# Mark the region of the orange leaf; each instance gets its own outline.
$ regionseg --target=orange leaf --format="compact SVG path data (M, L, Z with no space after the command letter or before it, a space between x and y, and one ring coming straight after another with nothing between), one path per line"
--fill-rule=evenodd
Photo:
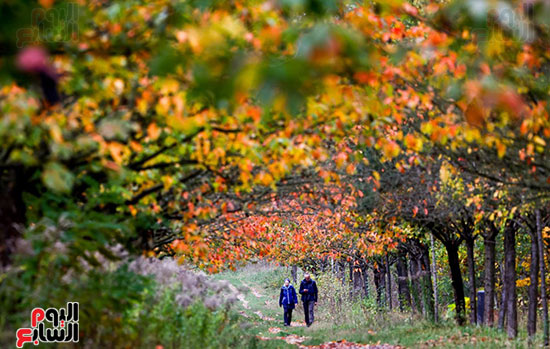
M477 100L474 100L467 106L464 115L469 125L476 127L481 127L484 125L485 119L483 111L479 104Z
M147 131L148 136L151 140L155 140L160 136L161 130L156 124L156 123L153 122L148 126Z

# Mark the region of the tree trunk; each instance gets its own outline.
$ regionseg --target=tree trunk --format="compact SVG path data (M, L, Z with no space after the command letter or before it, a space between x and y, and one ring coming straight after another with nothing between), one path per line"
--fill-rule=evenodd
M507 291L506 298L507 333L509 338L517 338L517 301L516 278L516 251L515 247L516 241L516 223L510 220L507 224L505 231L504 242L505 268L504 285Z
M414 311L424 314L422 303L420 297L419 274L419 266L418 268L419 263L418 259L411 255L409 266L410 278L411 300L412 306Z
M377 304L379 308L383 308L383 302L382 297L384 290L384 276L382 271L380 267L376 266L373 270L374 274L374 280L377 296L376 294Z
M294 264L291 268L291 277L293 281L294 284L297 284L297 266L295 265Z
M356 298L360 298L365 296L364 279L362 269L356 264L353 268L353 273L352 277L353 281L353 297Z
M25 225L26 207L23 200L24 183L26 182L23 169L17 169L4 172L0 172L0 266L7 266L11 261L11 256L15 249L16 241L21 235L21 231Z
M423 305L424 303L425 314L430 321L435 321L435 316L434 295L432 285L430 257L429 254L429 249L427 245L421 244L420 247L422 251L420 261L420 266L422 278L421 279L422 295Z
M501 280L502 287L500 307L499 309L498 326L499 330L503 330L504 328L507 312L507 293L508 291L505 285L504 279L505 277L505 266L504 257L500 268Z
M349 298L352 299L354 298L354 282L355 284L354 275L354 264L353 260L348 263L349 271Z
M477 293L476 287L475 264L474 250L475 246L475 239L471 238L472 239L466 239L468 272L470 286L469 290L470 306L470 324L476 324L477 318L477 304L476 299Z
M387 279L386 294L387 304L390 310L393 309L392 294L392 285L391 274L391 270L389 262L389 256L387 253L385 257L386 281Z
M436 260L435 247L435 243L433 234L430 234L431 241L432 257L432 265L431 272L433 276L432 280L433 282L434 305L434 321L437 322L439 317L438 310L438 299L437 278Z
M327 266L327 258L324 258L319 260L320 268L321 272L324 273L326 272Z
M537 310L538 300L538 273L539 269L538 260L538 252L537 231L530 231L531 242L530 249L530 284L528 290L528 298L529 296L528 305L527 330L530 342L532 340L534 335L536 332Z
M540 274L541 278L541 298L543 310L542 316L544 345L545 347L549 347L550 339L548 313L548 305L546 289L546 275L544 253L544 243L542 233L542 227L540 214L540 210L537 209L536 212L537 240L538 246Z
M465 322L465 309L464 286L462 276L460 269L460 262L458 254L458 245L450 243L446 243L445 245L448 255L448 261L450 269L451 275L451 281L454 293L455 306L456 314L456 320L458 325L462 326Z
M368 269L367 265L363 263L361 266L361 271L363 282L364 293L364 297L367 298L369 297L369 288Z
M491 233L488 235L484 236L485 262L484 261L485 276L484 281L485 297L484 318L487 325L492 327L494 324L494 311L495 303L494 305L495 293L495 278L496 274L495 265L495 256L496 234Z
M342 286L345 286L346 278L345 262L339 261L338 264L338 270L340 275Z
M411 297L409 287L409 280L407 270L407 262L403 253L400 253L397 257L397 261L396 265L397 271L397 276L399 300L399 308L401 312L411 308Z

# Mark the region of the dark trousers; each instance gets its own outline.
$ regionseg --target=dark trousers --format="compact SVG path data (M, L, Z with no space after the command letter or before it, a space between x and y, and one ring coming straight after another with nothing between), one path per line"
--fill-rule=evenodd
M284 306L284 321L285 325L286 325L290 326L292 317L292 314L293 308L289 306Z
M305 321L307 325L311 325L313 323L314 319L314 308L315 302L313 301L304 301L303 304L304 307Z

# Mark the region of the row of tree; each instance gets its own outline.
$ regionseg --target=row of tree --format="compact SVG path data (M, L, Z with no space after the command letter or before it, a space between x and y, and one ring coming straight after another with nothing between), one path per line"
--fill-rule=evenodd
M1 4L0 45L8 48L1 58L0 121L0 213L1 263L13 263L19 243L37 222L68 220L72 224L60 239L70 252L60 263L61 270L70 270L78 256L97 266L96 252L117 259L108 247L119 243L134 254L171 255L213 272L259 256L320 269L332 260L352 262L351 274L370 267L380 301L392 299L392 265L398 274L399 299L409 299L431 317L437 318L433 244L444 246L459 325L465 322L465 287L461 265L463 248L466 253L471 320L475 319L478 240L483 240L486 322L493 324L494 298L501 295L499 323L505 324L511 337L517 334L517 260L529 261L529 334L534 333L539 293L547 329L546 288L548 200L550 169L547 164L550 131L548 73L549 4L545 1L279 1L106 1L74 2L26 0ZM529 252L519 250L515 243L529 237ZM69 23L78 29L66 37L59 36ZM31 29L31 42L19 42L26 29ZM494 269L501 259L503 271ZM412 286L407 292L406 273ZM65 21L49 20L66 15ZM496 250L502 240L503 252Z

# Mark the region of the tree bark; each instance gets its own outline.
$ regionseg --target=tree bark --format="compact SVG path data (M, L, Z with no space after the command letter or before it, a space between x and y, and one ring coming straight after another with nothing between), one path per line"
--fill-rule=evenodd
M355 276L354 271L354 264L353 260L348 263L349 271L349 298L352 299L354 298L354 287L355 282L354 277Z
M495 293L496 273L495 267L496 247L496 237L498 233L498 229L491 223L491 231L487 234L483 235L484 241L485 258L484 265L485 275L484 282L485 296L484 317L486 325L492 327L494 324Z
M470 286L469 290L470 304L470 324L476 324L477 318L477 304L476 299L477 293L476 287L475 264L474 250L475 246L475 239L466 239L468 272Z
M537 239L539 259L539 264L541 280L541 298L543 310L542 315L543 330L544 346L548 347L550 343L550 335L548 313L548 305L546 289L546 275L544 253L544 243L542 233L542 227L540 214L540 210L536 209L536 221Z
M373 268L374 276L374 280L377 296L376 294L377 304L380 309L381 308L383 307L383 301L382 297L384 290L384 275L380 267L378 266L377 266Z
M340 275L342 286L345 286L346 278L345 262L339 261L338 264L338 270Z
M417 258L410 254L411 259L409 265L410 278L411 300L413 310L420 313L425 314L420 297L419 275L419 262Z
M426 315L431 321L435 321L434 295L432 286L431 269L429 250L428 245L421 244L420 246L422 253L421 252L420 265L422 278L421 279L422 293L422 297L424 305Z
M353 276L352 274L353 282L353 297L355 298L360 297L364 297L365 295L364 280L364 276L362 270L359 266L360 265L355 264L353 268Z
M368 268L366 264L362 262L361 267L361 271L363 280L364 296L366 298L370 297L369 296L369 289L368 272Z
M507 293L508 291L505 285L504 278L505 280L505 267L504 256L503 258L503 262L502 262L500 270L502 287L500 307L499 309L498 326L499 330L503 330L504 329L507 311Z
M516 241L516 225L513 220L509 220L505 229L504 244L505 265L504 286L507 290L506 297L506 312L507 324L506 329L509 338L516 338L518 326L517 317L517 301L516 278L516 251L515 247Z
M291 277L293 281L294 284L297 284L297 266L295 265L294 264L291 268Z
M455 306L456 314L456 320L458 325L462 326L465 322L465 310L464 287L462 276L460 269L460 262L458 254L458 246L455 244L448 243L443 245L445 245L448 255L448 261L450 269L451 275L451 281L454 293Z
M438 299L437 278L436 260L435 249L435 243L433 234L430 234L431 245L432 253L432 265L431 272L433 276L432 280L433 282L434 305L434 322L438 322L439 317L438 310Z
M389 260L389 256L390 255L386 254L385 259L386 279L387 283L386 290L386 294L387 304L390 310L393 309L392 294L392 289L391 270Z
M407 270L407 262L404 255L402 251L397 257L397 261L396 265L397 271L397 276L399 300L399 308L401 312L411 308L411 297L409 287L409 280Z
M24 183L26 182L23 169L16 169L7 171L4 173L0 172L0 266L5 266L11 263L11 258L15 248L17 239L21 236L21 230L24 228L26 220L26 207L23 200Z
M536 332L537 311L538 299L538 273L539 269L538 258L538 250L537 233L535 228L535 231L529 230L530 235L531 239L530 250L530 284L528 290L528 298L529 296L528 305L527 330L530 342L531 341Z

